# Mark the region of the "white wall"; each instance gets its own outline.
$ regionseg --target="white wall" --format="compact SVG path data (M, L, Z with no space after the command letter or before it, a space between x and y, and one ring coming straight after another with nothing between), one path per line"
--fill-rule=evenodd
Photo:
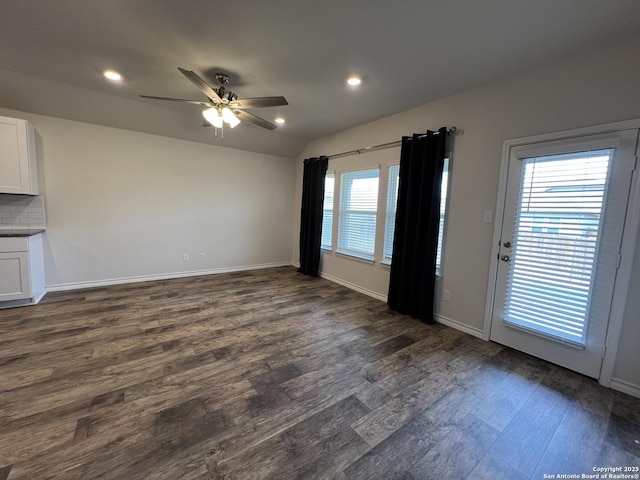
M291 256L291 205L295 167L292 159L261 154L32 114L1 109L0 115L29 119L37 133L37 146L47 221L45 244L46 280L48 289L126 280L138 277L171 276L196 271L215 271L258 265L289 264ZM190 261L183 262L183 253L189 253ZM200 253L205 253L206 259L200 260Z
M386 291L388 287L388 276L389 267L378 262L375 265L376 273L380 269L388 275L370 275L372 268L370 261L323 252L321 270L327 278L337 281L375 297L386 300ZM390 165L399 163L400 147L395 147L388 150L371 152L353 157L346 161L342 159L329 159L328 171L335 172L336 180L335 187L337 192L340 187L340 175L347 171L379 168L380 197L378 201L378 208L377 223L383 226L385 219L386 195L388 180L388 169ZM383 235L376 239L375 250L375 259L382 259L384 242ZM337 215L335 215L333 232L334 244L337 238ZM385 291L385 295L380 295L381 291ZM377 228L381 234L383 229ZM357 282L351 281L357 278Z
M450 199L442 275L438 295L446 288L451 291L451 300L445 303L438 301L437 312L446 320L469 332L480 334L482 330L489 270L493 225L482 223L483 210L495 210L503 140L636 118L640 118L640 38L635 37L532 70L514 77L493 83L312 142L299 157L296 176L296 198L293 259L298 259L297 239L303 158L332 154L400 139L404 135L445 126L455 126L465 131L456 137L450 169L451 181ZM388 285L388 270L379 264L367 265L329 254L323 257L322 273L373 292L375 296L386 297ZM638 310L630 301L625 320L624 340L620 347L614 378L640 387L637 346L640 341ZM640 292L639 261L638 257L631 291ZM334 160L348 165L361 161L366 154ZM397 155L397 151L389 150L387 155Z
M618 353L613 375L613 379L621 383L615 387L639 397L640 390L640 287L640 249L636 249L636 253L631 274L631 282L628 301L625 306L625 310L624 321L618 349Z

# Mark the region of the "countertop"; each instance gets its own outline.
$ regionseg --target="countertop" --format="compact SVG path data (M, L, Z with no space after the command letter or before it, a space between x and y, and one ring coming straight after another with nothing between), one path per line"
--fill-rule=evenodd
M0 229L0 237L26 237L34 235L41 233L45 231L44 229Z

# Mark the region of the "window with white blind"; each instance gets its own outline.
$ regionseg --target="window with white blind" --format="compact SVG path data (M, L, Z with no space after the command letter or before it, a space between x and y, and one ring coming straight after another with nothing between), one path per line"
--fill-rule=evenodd
M590 306L590 293L594 278L608 172L613 149L527 158L523 159L521 185L518 195L511 261L508 277L505 311L505 323L535 331L575 344L584 345L587 320Z
M397 205L397 199L399 180L399 165L391 165L389 169L384 236L383 263L390 264L392 259L393 244L395 225L395 220ZM439 274L443 248L444 229L448 194L449 162L449 158L445 158L443 172L441 187L441 199L436 261L436 269Z
M388 182L385 223L384 242L383 255L383 263L390 264L392 259L396 212L397 208L397 199L399 180L399 165L391 165L388 170Z
M335 173L326 173L325 180L324 198L323 209L323 219L321 241L321 248L330 250L332 245L332 236L333 214L334 193Z
M449 158L445 158L444 161L443 173L441 183L441 190L440 209L439 224L436 259L436 270L439 275L442 263L443 244L445 221L447 209L449 170Z
M379 180L379 168L342 173L340 177L340 188L337 251L340 253L370 260L374 258Z

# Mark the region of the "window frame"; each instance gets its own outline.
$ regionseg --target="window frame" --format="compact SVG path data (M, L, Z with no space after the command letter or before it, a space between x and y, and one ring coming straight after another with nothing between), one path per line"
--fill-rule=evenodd
M436 275L441 276L444 255L445 235L449 208L451 175L451 153L447 153L444 160L443 176L443 180L441 184L441 207L437 248L436 265ZM389 215L389 190L392 186L391 171L392 167L399 166L399 163L388 164L387 173L388 173L385 211L385 230L384 241L380 263L383 265L390 266L392 262L392 257L386 255L387 240L386 231L387 226L391 221ZM396 195L396 204L394 209L393 222L395 225L395 215L397 211L397 193ZM391 243L393 243L393 234L391 237ZM399 180L396 185L398 188Z
M390 216L389 203L391 199L390 192L392 180L391 169L398 166L398 176L399 174L399 163L394 163L387 166L387 186L385 208L385 217L384 238L382 252L382 256L380 262L383 265L390 266L392 261L392 254L388 256L386 255L387 247L390 247L392 252L393 248L394 231L390 237L390 246L387 243L387 230L392 222L395 230L395 220L397 212L397 193L399 185L399 179L394 181L396 189L395 202L393 212L393 217Z
M443 196L441 189L441 205L439 229L437 245L436 266L436 275L440 277L444 262L446 232L450 199L451 169L451 153L447 153L445 156L443 170L443 180L441 183L441 188L445 188ZM444 199L444 209L442 205L443 197ZM446 183L445 181L445 171L446 173Z
M395 165L399 165L400 147L381 151L371 152L361 158L345 165L339 160L330 160L327 175L334 173L334 188L332 234L330 249L326 245L321 247L322 255L336 256L373 265L378 265L380 269L389 270L392 260L385 257L384 249L385 245L385 229L387 222L387 202L389 183L389 168ZM338 246L339 216L340 200L342 188L341 176L345 173L365 170L378 169L378 200L376 214L376 223L374 249L374 255L362 255L343 250ZM445 158L448 163L448 171L446 189L446 200L444 216L444 226L442 230L441 249L441 262L436 271L436 275L440 276L443 267L450 196L452 153L447 151ZM395 227L395 214L393 221Z
M323 203L323 220L321 238L321 249L325 251L331 252L333 250L334 240L333 236L334 230L333 225L333 221L335 209L336 191L336 174L335 170L333 171L328 171L325 175L325 186L324 193L325 197ZM327 179L328 176L333 176L333 196L330 209L331 213L331 217L329 239L329 244L323 243L325 236L324 234L325 232L324 228L325 224L324 220L325 218L325 214L328 210L326 202L326 197L327 189L326 191Z
M337 188L334 183L334 211L337 203L337 216L334 212L334 226L335 252L341 255L366 261L373 263L375 261L378 244L377 238L378 234L379 223L378 219L380 210L381 182L381 170L380 165L349 169L339 172L339 182ZM373 247L371 253L356 250L341 243L341 235L344 218L344 215L348 215L348 212L344 212L343 205L346 200L343 194L348 187L344 184L347 175L360 172L366 172L368 171L376 171L378 184L375 201L376 207L374 211L366 210L367 215L373 213L374 226ZM338 172L336 172L336 177L338 176Z

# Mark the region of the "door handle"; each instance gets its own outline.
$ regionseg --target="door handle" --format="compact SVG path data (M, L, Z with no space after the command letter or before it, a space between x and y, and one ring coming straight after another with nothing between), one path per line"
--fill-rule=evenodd
M510 260L510 256L508 255L504 255L500 257L501 260L505 262L508 262Z

